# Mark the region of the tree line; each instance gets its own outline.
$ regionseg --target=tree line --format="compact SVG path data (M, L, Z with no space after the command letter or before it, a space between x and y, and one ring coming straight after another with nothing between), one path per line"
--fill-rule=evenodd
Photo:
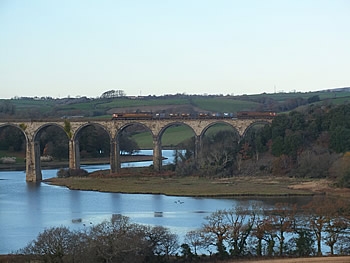
M55 227L46 229L25 247L16 253L47 262L205 262L214 262L221 260L243 258L301 257L320 256L325 253L324 246L328 247L327 253L331 254L346 255L350 254L349 214L348 207L338 200L334 201L319 195L307 204L301 207L287 203L278 203L271 207L263 207L257 203L248 207L238 206L231 209L218 210L205 217L204 223L197 229L187 232L181 244L178 235L173 233L167 228L160 226L151 226L132 223L129 217L118 214L113 215L111 219L95 225L88 226L78 231L72 231L65 227Z

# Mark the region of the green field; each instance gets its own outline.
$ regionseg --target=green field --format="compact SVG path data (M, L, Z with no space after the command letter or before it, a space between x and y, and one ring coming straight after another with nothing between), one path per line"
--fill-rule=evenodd
M124 176L108 177L101 177L103 172L101 171L95 173L97 177L96 179L93 174L86 178L77 177L63 178L52 178L45 181L51 184L65 186L71 189L88 190L105 192L134 193L162 194L176 196L228 197L239 196L280 196L313 195L314 193L309 190L300 190L291 188L290 186L304 182L300 179L281 177L236 177L220 179L191 176L176 177L169 174L157 174L157 176L150 175L147 169L127 169L123 169Z
M230 98L231 97L221 97L213 98L201 97L197 97L199 98L194 98L192 101L194 105L204 110L212 112L234 112L246 110L254 110L258 105L258 103Z
M150 107L157 107L157 110L161 111L163 107L168 110L173 107L175 111L182 107L190 111L201 112L217 112L221 113L225 112L234 113L238 111L251 110L264 110L271 106L272 108L277 109L279 104L288 103L288 100L299 98L306 100L314 96L319 96L320 102L316 103L327 103L337 104L348 103L350 100L350 92L344 90L335 92L321 91L315 92L267 93L248 95L233 96L213 95L208 96L200 95L190 95L180 94L164 96L151 96L131 98L123 97L105 99L95 98L65 98L61 99L45 98L28 98L0 99L0 110L10 106L14 113L2 116L5 118L30 119L60 118L64 116L83 116L90 119L96 118L103 119L110 119L112 111L123 111L132 109L142 111L148 111Z
M169 105L170 103L173 105L184 105L189 103L189 99L185 98L176 98L172 99L158 98L135 99L121 98L117 98L104 103L100 103L95 107L98 109L120 108L131 107L147 106L164 105Z
M184 125L179 125L181 126L170 127L165 131L162 137L162 147L168 147L175 146L189 139L194 136L194 132L188 126ZM141 132L143 133L138 133L132 136L132 139L136 141L141 149L153 149L153 144L152 137L150 132ZM232 130L232 127L224 124L216 124L209 128L206 133L208 136L223 130Z

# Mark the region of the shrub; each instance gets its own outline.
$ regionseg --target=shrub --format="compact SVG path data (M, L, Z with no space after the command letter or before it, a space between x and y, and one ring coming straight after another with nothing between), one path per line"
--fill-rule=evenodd
M82 169L73 169L69 168L69 169L62 168L58 170L57 175L58 178L76 177L81 177L88 176L88 172L86 170Z
M40 159L42 162L51 162L53 159L53 157L49 155L44 155L46 156L41 156Z
M342 177L338 179L338 186L348 188L350 188L350 171L347 171Z
M4 164L12 164L16 163L16 157L2 157L1 159L0 157L0 162Z

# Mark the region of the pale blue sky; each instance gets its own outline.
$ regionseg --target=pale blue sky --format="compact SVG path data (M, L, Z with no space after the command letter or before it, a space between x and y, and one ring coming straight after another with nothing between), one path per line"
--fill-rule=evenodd
M350 1L344 0L170 0L11 0L0 0L0 98L10 98L16 96L49 96L54 97L79 96L96 97L108 90L124 90L127 95L157 95L181 93L194 94L250 94L271 93L275 91L312 91L339 87L350 86Z

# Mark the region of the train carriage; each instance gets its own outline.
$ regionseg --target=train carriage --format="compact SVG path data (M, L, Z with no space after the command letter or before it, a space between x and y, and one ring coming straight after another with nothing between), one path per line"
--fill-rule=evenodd
M153 114L151 113L141 112L143 113L113 113L112 118L112 120L116 120L119 119L123 120L130 119L151 119L153 118Z
M271 119L269 118L274 118L276 115L276 113L271 111L240 111L242 112L237 112L237 118L240 119L253 119L266 118Z

